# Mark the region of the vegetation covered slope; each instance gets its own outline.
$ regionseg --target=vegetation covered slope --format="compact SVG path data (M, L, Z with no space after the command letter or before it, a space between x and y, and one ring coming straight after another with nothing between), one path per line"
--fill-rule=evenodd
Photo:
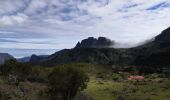
M0 64L2 64L7 60L12 59L16 59L14 57L7 53L0 53Z
M78 44L80 45L72 49L65 49L55 53L45 58L37 60L31 60L32 63L42 65L53 65L69 63L74 62L86 62L96 64L107 64L111 65L115 64L120 65L134 65L153 66L166 66L170 65L170 60L169 62L170 54L170 28L169 28L165 30L161 33L161 34L153 38L152 41L148 42L143 45L137 47L125 49L121 49L105 47L105 46L99 48L91 47L91 45L95 45L95 43L98 43L96 39L94 42L95 42L94 44L92 40L89 45L89 43L89 40L86 44L85 42L89 39L85 39L82 44ZM88 44L88 45L84 45L87 44ZM87 46L90 45L89 47Z
M137 51L136 56L137 56L134 62L133 63L133 64L140 65L161 66L169 66L170 64L170 59L169 61L170 55L170 28L165 29L167 30L162 31L162 33L160 35L156 36L154 40L150 42L139 47L133 48Z
M120 65L126 64L130 64L131 61L132 63L133 57L132 55L131 57L132 53L124 49L120 49L106 48L75 48L73 49L69 49L63 50L59 52L50 56L45 60L38 62L41 65L54 65L67 63L78 62L83 62L97 64L122 64Z
M17 86L10 81L6 78L1 75L0 76L0 99L3 100L51 100L48 96L48 92L45 91L48 89L48 74L52 72L54 70L53 69L65 66L66 68L71 66L75 66L82 69L83 70L87 73L90 79L89 83L87 84L87 88L83 91L79 92L76 97L75 100L169 100L170 94L170 88L169 84L170 82L167 76L166 78L163 73L157 74L143 74L145 77L145 81L129 81L128 82L127 77L130 73L131 72L122 72L120 73L116 71L112 70L111 66L105 65L101 65L86 63L73 63L71 64L66 64L55 66L50 68L38 67L36 66L32 67L32 71L27 79L20 82L19 86ZM56 81L60 83L60 80ZM62 75L61 78L63 77Z

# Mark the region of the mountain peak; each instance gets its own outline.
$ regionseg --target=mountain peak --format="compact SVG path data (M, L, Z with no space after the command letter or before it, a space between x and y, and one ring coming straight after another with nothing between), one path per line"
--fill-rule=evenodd
M0 53L0 64L3 64L6 60L15 59L14 57L7 53Z
M170 27L168 27L168 28L161 32L161 34L155 37L155 41L158 42L166 41L170 41Z
M78 42L75 48L109 48L113 46L114 45L114 41L111 40L105 37L100 37L96 38L92 37L88 37L88 38L83 40L80 42Z

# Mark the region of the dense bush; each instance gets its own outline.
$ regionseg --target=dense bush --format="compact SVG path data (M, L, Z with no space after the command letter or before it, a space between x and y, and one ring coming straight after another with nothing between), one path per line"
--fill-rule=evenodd
M9 99L9 94L6 93L1 90L0 91L0 100L9 100L10 98Z
M79 68L75 67L59 67L57 68L56 68L49 74L48 79L48 93L51 100L73 100L77 94L78 92L79 91L80 91L86 88L87 84L89 80L88 76L87 75L84 71Z
M121 80L122 78L119 74L115 73L112 74L112 79L115 81Z
M98 72L96 78L102 78L102 79L106 78L106 73Z
M170 68L168 67L163 69L163 73L165 74L165 77L170 78Z
M32 70L32 69L31 65L17 62L16 60L9 60L4 63L6 64L4 64L0 67L0 71L2 75L11 78L9 77L14 78L16 85L17 85L21 82L19 81L23 81L27 79L30 74Z
M47 78L50 71L49 69L42 67L41 67L36 66L32 68L32 71L28 79L29 81L33 82L37 82L46 83L47 82Z

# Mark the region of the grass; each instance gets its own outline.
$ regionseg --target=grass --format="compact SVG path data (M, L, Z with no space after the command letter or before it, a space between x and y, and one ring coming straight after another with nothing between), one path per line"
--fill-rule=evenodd
M104 65L106 66L101 65L97 65L85 63L75 63L77 64L72 64L72 66L77 66L82 68L88 73L90 77L90 81L88 84L87 89L83 91L83 93L89 96L94 100L136 100L169 100L170 96L170 88L169 83L170 85L170 80L168 80L161 78L157 74L149 75L148 76L146 80L146 82L130 82L125 80L119 81L114 81L112 80L112 76L113 74L110 66ZM162 80L162 83L158 81L158 80ZM64 65L67 66L69 65Z
M21 91L17 86L8 84L6 83L1 84L0 87L0 100L42 100L44 99L40 99L38 94L39 94L40 91L44 89L45 89L46 86L43 84L38 83L22 82L20 85L20 89L21 87L24 92L24 93L25 94L21 93Z
M168 79L163 78L159 77L160 76L156 74L150 75L148 75L145 82L130 82L126 80L121 79L123 80L113 81L112 79L113 73L110 66L105 65L97 65L85 63L73 63L75 64L70 64L60 65L63 66L76 66L80 67L86 71L89 75L90 77L90 81L88 84L87 89L84 90L82 95L85 96L92 98L92 100L169 100L170 96L170 80ZM27 82L22 82L20 85L24 90L27 94L23 97L19 95L21 94L17 92L17 88L15 85L11 85L6 82L3 78L0 77L0 91L4 97L12 97L12 99L10 100L25 100L26 97L27 99L28 100L48 100L42 95L45 95L43 91L46 87L46 83L36 82L31 82L25 81ZM46 68L45 71L39 71L43 74L41 78L45 78L45 74L46 74L54 68ZM87 100L85 99L81 99L82 100ZM81 100L79 99L77 99L77 100ZM58 67L60 66L55 66ZM127 73L122 73L125 74ZM81 97L83 96L78 96ZM3 99L6 100L8 99Z
M92 97L94 100L115 100L115 99L112 93L111 92L111 91L115 84L114 85L111 81L103 82L103 84L96 82L98 81L93 80L89 82L88 87L85 91L85 93ZM116 88L117 86L117 88L120 87L120 84L117 84Z
M94 100L121 100L119 99L128 100L169 100L170 96L170 88L167 88L165 90L166 85L168 87L167 84L168 82L169 84L169 80L165 81L161 83L157 82L147 82L143 84L138 84L135 82L129 82L125 81L119 82L115 82L111 80L103 81L102 84L97 81L96 79L92 78L91 77L91 81L89 83L87 89L83 92L86 94L92 97L93 99ZM162 88L163 86L164 88Z
M4 82L0 76L0 85L4 83Z

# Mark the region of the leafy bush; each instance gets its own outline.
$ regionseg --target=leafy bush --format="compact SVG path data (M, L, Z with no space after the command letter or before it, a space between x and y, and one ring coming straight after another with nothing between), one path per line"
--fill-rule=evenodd
M9 77L10 76L15 77L16 81L16 85L19 85L20 81L23 81L27 79L30 74L32 69L31 65L17 62L16 60L9 60L5 62L5 64L0 67L0 71L3 76L5 76Z
M87 75L84 71L79 68L75 67L58 67L56 68L49 74L48 79L48 93L51 100L73 100L77 94L77 92L82 90L86 88L87 86L87 82L88 84L89 79Z
M132 75L131 74L127 72L121 72L119 73L122 79L125 80L129 77L128 76Z
M106 74L101 72L98 72L97 74L97 78L105 78L106 76Z
M0 77L0 85L4 83L4 82Z
M39 82L46 83L47 82L47 78L49 73L49 69L41 67L36 67L36 66L32 68L32 71L28 79L29 81L34 82Z
M115 81L121 80L122 78L119 74L115 73L112 74L112 79Z
M0 90L0 100L9 100L9 94L5 93L5 92Z
M138 67L137 71L138 70L140 74L149 74L158 73L157 69L155 67L147 66L142 66Z
M167 78L170 78L170 68L165 68L164 67L163 72Z

